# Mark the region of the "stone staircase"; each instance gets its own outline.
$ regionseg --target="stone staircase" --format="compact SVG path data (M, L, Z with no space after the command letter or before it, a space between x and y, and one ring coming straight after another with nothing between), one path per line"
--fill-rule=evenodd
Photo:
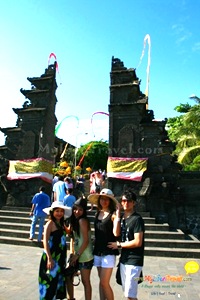
M150 217L148 213L141 213L144 219L145 223L145 255L148 256L176 257L193 258L200 258L200 241L191 235L186 235L180 230L171 231L168 224L156 224L155 219ZM37 243L38 227L36 225L36 234L35 241L29 241L29 233L31 221L29 216L30 208L14 207L3 206L0 211L0 243L18 245L29 246L42 247L42 243ZM93 223L95 210L87 212L92 225Z

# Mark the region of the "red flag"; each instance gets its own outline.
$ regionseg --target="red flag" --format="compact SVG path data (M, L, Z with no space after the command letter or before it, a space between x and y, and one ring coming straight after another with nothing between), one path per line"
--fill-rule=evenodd
M57 62L57 58L55 54L53 53L52 52L49 56L48 61L48 66L50 63L50 61L52 57L55 59L56 65L56 69L59 74L58 64Z

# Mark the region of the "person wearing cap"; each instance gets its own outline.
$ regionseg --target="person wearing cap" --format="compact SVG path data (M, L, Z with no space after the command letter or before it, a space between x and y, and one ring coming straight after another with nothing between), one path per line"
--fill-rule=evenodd
M90 280L91 270L93 266L93 255L92 251L93 251L92 245L91 234L91 229L89 220L87 217L87 200L82 197L75 201L72 210L72 214L70 222L70 226L71 232L73 236L73 246L70 250L72 253L70 257L70 264L75 264L78 260L78 267L80 271L81 275L81 279L84 287L85 300L92 300L92 289ZM67 288L70 292L71 286L70 278L66 278Z
M140 279L143 265L144 257L144 233L145 231L143 218L137 213L135 208L136 204L136 195L132 190L128 190L123 193L121 200L121 205L124 212L121 218L120 206L116 211L117 218L116 218L114 226L114 231L116 236L121 236L121 242L109 242L109 247L112 249L121 249L121 253L119 261L120 265L120 272L123 292L125 297L129 300L137 300L138 280Z
M94 252L93 250L94 258L94 264L97 268L99 279L99 286L100 300L114 300L114 294L112 289L110 285L110 280L114 266L115 268L116 261L116 257L119 253L118 249L112 249L108 247L108 242L116 242L116 238L113 232L113 222L116 217L115 210L118 202L115 198L113 192L109 189L105 188L100 191L100 194L92 194L88 196L88 200L93 204L97 205L97 212L95 217L94 226L95 231Z
M51 206L43 209L46 214L49 215L49 219L45 225L44 230L43 244L44 248L40 263L39 270L39 291L40 299L62 299L66 298L66 290L64 272L66 261L66 234L64 222L64 219L71 217L72 209L66 206L64 206L62 202L54 201Z

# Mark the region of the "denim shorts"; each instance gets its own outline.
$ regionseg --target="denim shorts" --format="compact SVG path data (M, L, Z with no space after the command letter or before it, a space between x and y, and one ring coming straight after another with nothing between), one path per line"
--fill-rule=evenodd
M94 266L98 267L107 268L111 268L115 267L116 261L116 256L114 255L110 255L100 256L94 255Z
M92 260L85 262L79 262L79 270L84 269L92 269L94 260L92 258Z

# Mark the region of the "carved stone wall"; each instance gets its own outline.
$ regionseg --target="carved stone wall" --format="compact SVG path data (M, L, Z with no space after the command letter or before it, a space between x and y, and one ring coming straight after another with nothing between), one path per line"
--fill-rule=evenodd
M165 127L167 119L160 121L154 120L154 114L152 110L148 110L148 98L140 90L140 81L136 75L135 69L127 69L119 59L113 57L110 76L110 80L109 129L109 156L117 157L140 158L148 158L147 170L144 174L141 182L113 178L109 178L108 185L118 198L126 188L132 188L138 196L138 209L141 211L149 211L153 217L155 217L158 223L168 222L172 228L180 228L196 235L200 237L200 225L197 225L200 218L200 173L194 177L191 173L184 174L172 155L174 149L172 143L169 141Z
M32 197L39 189L40 185L45 185L47 193L51 195L52 184L41 179L36 178L21 180L7 180L8 168L9 160L20 160L42 158L52 162L52 167L54 161L58 159L63 150L65 145L64 141L55 137L55 126L57 122L55 114L55 108L57 100L55 93L57 88L56 79L56 61L54 65L50 65L40 77L28 78L32 86L30 90L20 89L21 93L28 99L23 104L21 108L13 108L13 110L17 115L16 127L0 128L6 137L5 141L5 145L0 147L0 156L4 159L0 160L1 177L0 188L2 192L0 196L0 206L4 205L17 206L30 206Z

